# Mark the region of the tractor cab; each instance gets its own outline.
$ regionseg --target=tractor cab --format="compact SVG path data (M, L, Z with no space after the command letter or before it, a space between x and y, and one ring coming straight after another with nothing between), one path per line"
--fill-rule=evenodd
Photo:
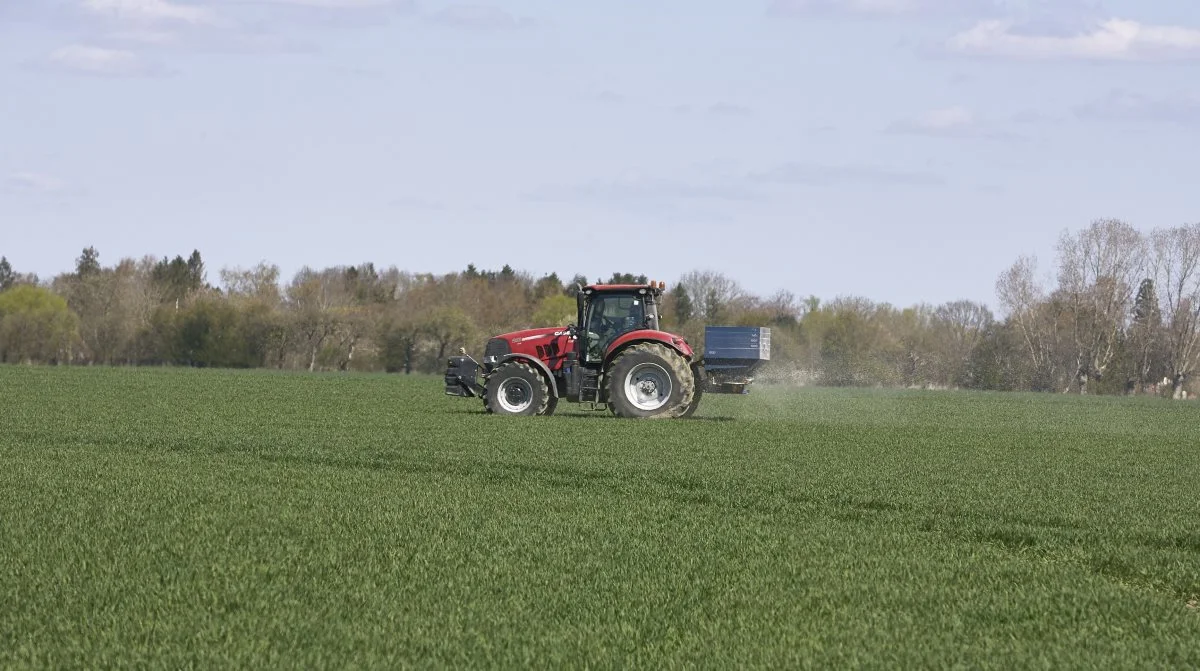
M642 329L659 330L658 299L663 287L653 283L649 285L592 285L582 288L577 294L578 319L578 347L580 361L586 364L601 364L611 344L624 334Z

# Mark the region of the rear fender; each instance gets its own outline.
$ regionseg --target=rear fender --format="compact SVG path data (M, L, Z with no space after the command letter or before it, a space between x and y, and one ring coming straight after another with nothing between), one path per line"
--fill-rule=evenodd
M525 354L515 353L503 357L497 361L497 365L516 360L529 364L542 373L553 398L559 398L559 390L554 376L547 365L537 358Z
M631 331L619 337L609 347L605 357L605 367L622 350L629 346L642 342L653 342L663 344L673 349L690 362L693 358L694 352L684 338L670 333L647 329Z

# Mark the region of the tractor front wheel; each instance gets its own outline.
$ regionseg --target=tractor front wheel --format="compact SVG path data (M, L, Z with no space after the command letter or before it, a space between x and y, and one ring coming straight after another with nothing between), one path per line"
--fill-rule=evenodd
M673 349L657 343L640 343L621 352L612 362L606 375L608 400L612 411L617 416L635 418L676 418L692 401L694 390L694 381L685 359Z
M548 385L542 375L526 363L518 361L511 361L498 367L488 378L484 400L485 410L493 414L526 416L551 414L554 405Z

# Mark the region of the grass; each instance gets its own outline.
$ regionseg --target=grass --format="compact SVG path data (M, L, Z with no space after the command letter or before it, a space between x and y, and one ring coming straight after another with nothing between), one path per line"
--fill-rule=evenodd
M440 378L233 371L0 367L0 667L718 667L1196 667L1200 661L1200 492L1200 407L1191 402L1051 395L761 388L744 397L708 396L693 421L629 422L563 404L554 418L514 419L482 415L480 403L442 396Z

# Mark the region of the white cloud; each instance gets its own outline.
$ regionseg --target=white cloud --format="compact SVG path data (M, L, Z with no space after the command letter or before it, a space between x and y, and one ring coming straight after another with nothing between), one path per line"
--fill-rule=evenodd
M994 14L998 4L1003 4L1003 0L774 0L768 5L767 15L777 17L847 15L894 17L937 14L950 15L967 15Z
M152 30L130 30L116 32L106 35L104 39L118 42L156 46L164 46L178 43L178 35L171 32Z
M704 107L695 107L689 104L684 104L676 105L673 109L674 112L681 115L689 115L696 111L701 112L709 116L716 117L727 117L731 118L752 116L755 111L751 108L740 104L725 102L717 102Z
M974 126L975 120L973 113L967 108L960 106L954 106L945 108L935 109L924 113L915 118L902 120L895 122L888 127L889 132L897 133L937 135L959 133Z
M430 210L437 211L446 210L447 206L445 202L440 200L414 196L400 196L390 200L389 204L398 207L417 210Z
M604 90L597 94L595 98L598 102L613 104L625 102L627 100L625 95L611 90Z
M545 185L526 194L526 199L537 203L574 205L610 209L639 216L650 216L660 221L727 222L731 217L721 210L723 206L734 204L742 205L763 200L767 196L752 185L713 180L695 182L671 178L662 178L641 174L631 174L618 179L600 180L571 184Z
M402 8L412 7L414 3L410 0L254 0L259 4L284 5L328 9L372 9L393 7Z
M1135 21L1113 18L1099 23L1088 30L1066 35L1043 35L1022 33L1012 21L994 20L984 21L950 39L949 46L952 50L966 54L1023 59L1072 59L1114 61L1144 61L1167 60L1200 57L1200 30L1183 27L1146 25Z
M1077 118L1094 121L1170 123L1187 125L1200 124L1200 95L1179 94L1164 98L1153 98L1143 95L1121 90L1114 90L1104 97L1076 107L1074 111Z
M159 23L170 22L196 25L210 23L213 19L213 15L208 9L189 5L176 4L163 0L83 0L82 7L94 15L106 17L121 21L140 23Z
M28 192L45 193L51 193L61 191L65 186L62 181L54 177L40 173L28 172L19 172L8 175L3 182L11 190Z
M738 117L749 116L753 114L753 110L746 106L734 103L722 102L711 104L707 110L710 115L719 116L727 116Z
M933 110L924 114L915 121L917 127L932 131L949 130L971 126L974 122L974 116L970 110L960 106Z
M889 125L884 131L890 134L961 138L1019 139L1010 133L989 129L986 124L982 123L971 110L962 106L954 106L928 111L914 118L899 120Z
M509 29L526 27L533 24L532 19L512 14L498 7L464 4L456 4L447 7L431 15L431 19L435 22L451 26L476 29Z
M735 184L695 184L672 179L658 178L642 175L633 175L626 178L569 185L547 185L536 190L529 195L533 200L550 201L643 202L669 200L753 201L758 199L758 193L744 186Z
M291 54L314 53L320 50L317 44L309 41L259 29L246 28L231 23L225 30L189 30L174 32L144 31L124 31L108 33L96 38L100 44L117 50L133 47L152 49L154 53L167 56L175 52L184 52L208 54Z
M1040 111L1031 109L1027 109L1016 113L1011 116L1011 120L1015 123L1022 124L1035 124L1047 122L1057 121L1057 118Z
M749 178L754 182L790 185L824 186L847 185L885 186L941 186L947 182L942 176L930 173L874 165L856 164L823 164L791 162L779 165L764 172L752 173Z
M150 75L157 69L142 61L134 52L76 44L60 48L51 53L46 59L45 65L52 69L90 75L113 77Z

